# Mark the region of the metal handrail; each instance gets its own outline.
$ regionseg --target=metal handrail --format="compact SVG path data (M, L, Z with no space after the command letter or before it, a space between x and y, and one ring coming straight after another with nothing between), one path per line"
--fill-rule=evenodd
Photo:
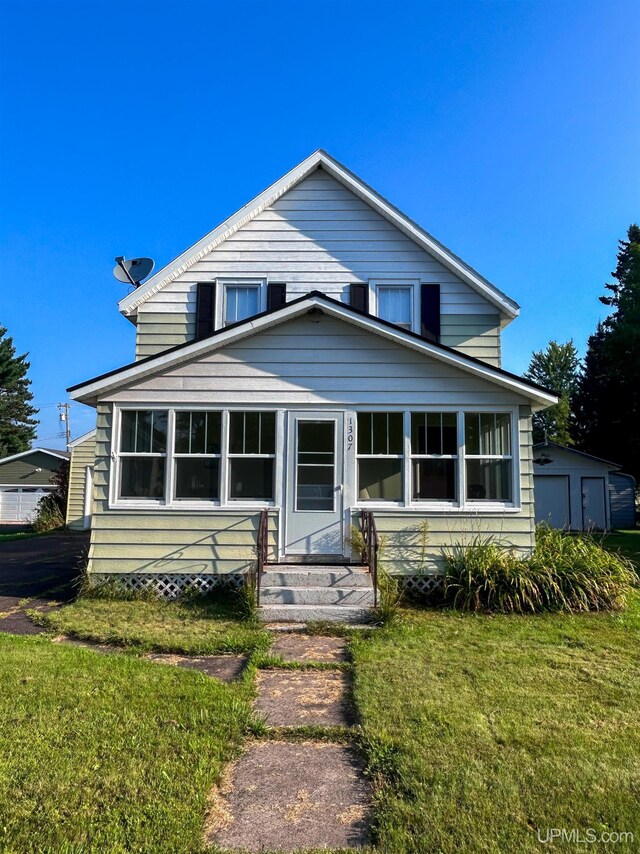
M372 576L374 591L374 607L377 607L378 601L378 588L377 584L378 570L379 539L373 511L369 510L361 510L361 529L363 541L362 558L363 563L367 565Z
M268 509L262 509L260 513L260 517L257 538L257 571L255 580L256 596L256 603L259 608L260 602L260 591L262 578L264 571L264 566L267 562L268 550Z

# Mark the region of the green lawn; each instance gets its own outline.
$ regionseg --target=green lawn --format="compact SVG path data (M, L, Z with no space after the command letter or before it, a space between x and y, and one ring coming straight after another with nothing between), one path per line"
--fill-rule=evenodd
M0 636L0 851L15 854L83 854L87 852L199 852L202 848L202 826L207 794L224 764L237 754L250 720L249 685L223 685L192 671L153 664L128 655L105 655L86 649L54 645L47 639Z
M606 548L612 551L618 551L633 561L640 571L640 529L634 530L616 531L606 535L603 543Z
M640 835L640 597L634 593L632 608L623 614L566 616L492 617L429 611L404 611L401 624L354 643L355 692L374 778L382 781L377 798L378 833L382 849L389 852L540 851L537 828L571 828L634 832L635 843L613 845L616 851L638 851Z
M270 636L258 625L239 620L237 605L231 594L217 601L211 596L176 602L150 601L143 600L125 601L83 598L58 611L53 611L38 620L52 631L73 635L78 638L125 645L133 645L143 649L164 652L184 652L188 654L213 654L234 652L241 653L268 648Z
M618 614L554 615L519 617L485 616L406 608L395 625L356 636L352 642L355 699L362 726L362 745L376 791L374 817L379 850L388 854L444 852L602 851L604 846L540 845L536 834L549 828L633 832L637 841L605 847L618 852L637 851L640 833L640 595L634 593L628 610ZM107 655L51 643L46 639L0 637L0 851L75 854L135 851L199 852L207 792L225 763L236 754L251 727L252 667L241 684L221 685L195 672L152 664L127 653ZM51 630L131 644L131 652L150 648L191 652L250 649L262 661L269 637L260 628L234 619L232 604L125 602L85 599L49 616Z

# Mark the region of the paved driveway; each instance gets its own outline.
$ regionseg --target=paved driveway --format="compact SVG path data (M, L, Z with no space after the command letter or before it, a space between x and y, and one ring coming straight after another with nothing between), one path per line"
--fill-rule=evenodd
M14 631L24 624L23 614L17 610L22 599L32 600L26 607L46 608L50 601L68 601L73 598L75 591L73 584L78 575L79 568L88 548L89 534L75 534L55 533L50 535L0 542L0 614L12 614L0 620L0 631Z

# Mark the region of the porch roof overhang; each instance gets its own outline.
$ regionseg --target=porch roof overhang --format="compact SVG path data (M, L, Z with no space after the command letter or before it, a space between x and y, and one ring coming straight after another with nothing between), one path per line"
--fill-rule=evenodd
M401 329L391 323L355 309L316 291L314 291L282 306L220 329L207 338L185 343L78 384L67 389L72 399L94 406L101 396L141 379L157 374L278 325L314 311L339 319L386 339L469 373L479 378L507 389L526 398L535 411L557 403L558 398L546 389L523 378L439 343L427 340L416 333Z

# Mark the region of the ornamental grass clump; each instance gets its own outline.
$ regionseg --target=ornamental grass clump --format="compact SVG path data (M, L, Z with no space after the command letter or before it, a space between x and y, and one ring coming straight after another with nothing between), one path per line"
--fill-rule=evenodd
M597 610L616 610L624 607L630 588L639 582L631 562L623 556L608 551L590 534L570 534L540 525L536 533L536 545L531 556L522 558L493 538L477 536L470 544L458 544L445 551L445 572L443 580L444 601L461 610L524 614L545 611L560 611L575 612Z

